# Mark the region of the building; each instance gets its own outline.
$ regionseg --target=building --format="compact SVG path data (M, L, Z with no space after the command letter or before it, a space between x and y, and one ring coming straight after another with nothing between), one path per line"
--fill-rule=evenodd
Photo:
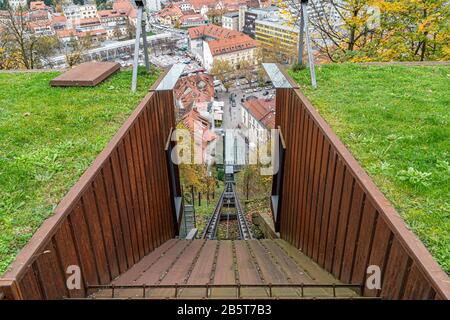
M216 60L224 60L229 62L233 67L237 69L242 61L246 61L252 64L256 64L258 43L255 40L244 34L240 34L240 35L228 38L214 40L207 42L203 49L204 49L203 58L204 56L204 67L210 71Z
M182 120L184 124L189 130L194 140L196 150L201 150L201 161L205 163L209 163L213 161L213 157L212 150L210 150L209 145L217 139L216 134L211 130L211 126L209 117L203 116L196 108L192 108L183 116Z
M264 131L270 130L275 128L275 99L255 99L253 100L249 100L243 103L241 110L241 127L251 130L250 134L257 134L254 138L258 139L258 142L266 142L270 138L270 134L268 131L265 136L260 132L266 130Z
M27 0L9 0L9 6L10 4L11 8L16 9L20 7L25 8L27 7Z
M157 12L161 10L161 0L146 0L147 9L151 12Z
M279 8L272 6L264 8L248 8L250 9L242 8L240 11L240 17L242 25L240 27L242 32L246 34L255 39L256 37L256 33L255 29L256 25L256 19L265 19L273 17L278 17L279 13Z
M63 15L53 15L51 20L52 26L55 31L60 30L66 29L67 25L67 20L65 16Z
M234 30L239 31L239 12L231 12L224 14L222 17L222 27L230 30Z
M56 34L53 28L50 20L44 20L46 21L42 21L28 22L28 27L34 35L41 36L48 36Z
M87 4L83 5L73 5L63 6L63 12L65 16L68 20L72 20L72 22L79 19L83 19L96 18L97 16L97 8L95 4Z
M205 26L201 26L188 29L190 51L201 61L203 61L203 51L204 44L208 41L215 40L221 38L225 38L238 35L239 32L232 30L227 29L213 25L207 25Z
M47 10L49 9L45 4L43 1L31 1L29 5L29 9L32 11L43 10Z
M184 14L179 5L171 4L162 9L158 14L158 19L161 24L170 25L170 26L174 26L180 23L180 19Z
M255 20L255 39L260 43L262 48L275 48L287 56L285 57L293 57L297 52L299 34L299 30L298 26L292 26L287 23L287 21L279 17L272 17L268 18Z
M117 25L126 25L128 20L128 18L125 12L121 12L116 10L101 10L99 11L98 12L98 17L100 20L100 22L103 26L108 27L114 27Z
M214 90L213 77L208 74L200 73L192 76L184 77L179 79L175 86L174 91L177 106L182 113L193 108L195 104L202 103L209 103L213 101L214 97Z
M203 64L206 69L210 70L215 60L219 59L228 60L233 66L237 67L242 60L248 60L251 64L255 64L257 53L256 51L258 46L257 42L240 32L213 25L204 26L188 29L189 39L189 46L191 51Z
M193 13L195 14L185 14L179 18L180 27L184 28L188 28L198 26L206 25L209 21L202 16L202 15Z

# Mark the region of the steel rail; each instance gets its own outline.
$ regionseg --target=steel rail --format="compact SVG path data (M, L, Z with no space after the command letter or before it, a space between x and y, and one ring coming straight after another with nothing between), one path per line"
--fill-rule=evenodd
M214 239L216 235L217 229L217 227L220 221L220 216L223 204L224 196L226 191L226 187L225 187L217 203L213 213L203 231L201 237L201 239Z
M232 189L234 194L235 200L235 204L237 211L237 218L239 227L240 237L241 240L250 240L254 238L250 227L248 223L241 205L240 202L239 198L237 194L236 188L234 184L232 184Z

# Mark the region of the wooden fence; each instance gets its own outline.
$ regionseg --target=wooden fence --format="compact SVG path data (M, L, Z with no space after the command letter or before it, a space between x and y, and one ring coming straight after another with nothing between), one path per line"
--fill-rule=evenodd
M155 90L156 86L163 80L163 74L126 122L76 184L67 194L55 210L54 215L47 219L20 253L0 282L0 292L8 299L57 299L65 297L84 297L86 293L86 285L106 284L138 262L141 258L169 239L174 237L176 232L175 215L169 180L165 147L169 132L175 125L174 103L172 90ZM69 266L79 266L82 275L81 288L77 290L69 290L65 282L71 274L67 272Z
M297 247L320 265L345 283L363 284L366 280L368 266L375 265L381 268L382 281L380 290L363 290L364 296L378 296L388 299L450 299L450 283L448 277L433 259L422 243L406 226L402 219L343 144L291 79L284 73L285 80L291 84L278 88L276 94L276 125L281 127L286 146L284 160L283 186L280 203L278 224L281 237Z

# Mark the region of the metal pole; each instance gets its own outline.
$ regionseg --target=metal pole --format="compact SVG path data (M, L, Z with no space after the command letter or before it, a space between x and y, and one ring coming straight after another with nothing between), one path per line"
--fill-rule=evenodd
M308 59L311 77L311 83L313 88L316 89L317 85L315 71L314 59L312 54L312 50L311 48L309 31L308 22L309 21L308 16L307 8L307 2L302 8L302 9L305 21L305 28L306 42L308 55Z
M136 37L135 44L134 57L133 68L132 81L132 85L131 89L132 91L136 91L137 83L137 78L139 59L139 51L140 41L142 22L142 13L143 9L142 7L138 7L138 11L136 29Z
M146 19L142 19L142 35L143 39L144 55L145 63L147 72L150 72L150 68L148 52L147 36L146 31Z
M298 49L298 64L303 64L303 60L304 42L304 28L305 24L303 12L303 7L304 3L302 0L301 5L301 7L299 12L300 16L299 36Z

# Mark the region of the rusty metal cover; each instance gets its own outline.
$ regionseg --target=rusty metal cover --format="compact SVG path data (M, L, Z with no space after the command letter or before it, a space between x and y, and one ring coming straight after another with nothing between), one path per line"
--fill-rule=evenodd
M50 83L51 86L62 86L66 87L77 86L95 86L109 77L120 69L120 64L113 62L86 62L88 63L83 63L73 68L53 79Z

